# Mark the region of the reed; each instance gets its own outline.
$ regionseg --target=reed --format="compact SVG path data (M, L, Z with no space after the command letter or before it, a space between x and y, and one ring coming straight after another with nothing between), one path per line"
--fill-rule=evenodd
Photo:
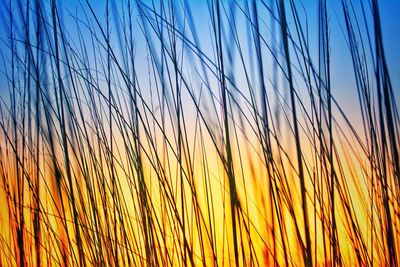
M311 3L294 0L240 1L209 0L202 3L186 0L145 1L133 0L96 2L87 0L74 2L30 0L2 1L0 101L0 200L3 204L0 214L0 266L328 266L397 266L399 260L400 124L396 78L391 77L397 70L388 58L393 54L384 48L395 39L387 38L381 6L391 4L377 1L318 1ZM343 97L357 99L349 104ZM344 40L345 46L339 46L337 40Z

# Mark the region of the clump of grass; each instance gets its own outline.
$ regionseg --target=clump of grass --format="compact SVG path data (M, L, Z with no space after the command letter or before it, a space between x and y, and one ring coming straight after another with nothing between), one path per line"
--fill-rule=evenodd
M0 92L0 198L5 204L0 217L0 266L92 266L161 266L183 265L200 266L240 266L397 265L399 242L399 187L400 183L398 94L390 76L391 70L386 57L379 3L375 0L357 3L345 0L335 3L319 0L312 12L297 1L208 1L202 5L188 1L106 1L101 5L86 0L74 3L73 8L54 1L2 1L3 33L1 37L1 87L7 89ZM333 37L344 39L351 66L337 60ZM341 99L341 86L350 86L348 94L358 97L359 102L350 108ZM348 84L343 84L335 71L339 68L348 68Z

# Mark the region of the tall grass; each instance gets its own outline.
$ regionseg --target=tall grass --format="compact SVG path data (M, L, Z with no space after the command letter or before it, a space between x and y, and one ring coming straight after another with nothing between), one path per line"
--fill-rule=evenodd
M198 266L309 266L364 265L397 266L399 260L400 124L396 83L391 76L396 73L387 58L385 30L378 1L319 1L311 4L295 0L228 1L210 0L199 3L186 0L173 1L107 0L100 4L90 0L67 3L60 1L3 1L1 11L3 32L1 36L0 121L0 196L2 205L0 219L0 266ZM357 99L350 106L343 97ZM341 67L348 72L341 78ZM345 42L341 48L336 40Z

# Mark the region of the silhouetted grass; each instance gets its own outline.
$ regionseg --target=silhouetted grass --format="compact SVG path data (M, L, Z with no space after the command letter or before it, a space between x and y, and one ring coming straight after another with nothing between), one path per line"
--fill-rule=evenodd
M186 0L172 1L107 0L101 4L86 0L71 4L60 1L5 1L1 2L2 27L6 30L1 36L0 151L0 200L3 204L0 219L0 266L173 266L296 266L363 265L397 266L399 254L399 199L400 185L398 93L390 76L391 70L386 57L379 1L319 1L312 4L294 0L228 1L211 0L199 3ZM337 48L331 38L344 38L351 66L337 58ZM343 100L343 95L359 97L349 106ZM349 76L344 78L334 71L345 67Z

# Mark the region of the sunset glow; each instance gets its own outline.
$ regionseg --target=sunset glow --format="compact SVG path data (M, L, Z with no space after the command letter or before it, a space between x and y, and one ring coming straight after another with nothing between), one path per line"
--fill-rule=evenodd
M59 1L1 0L0 64L0 266L373 266L398 266L400 253L400 121L398 104L400 95L399 3L395 1L306 0L213 0L95 1L89 0Z

